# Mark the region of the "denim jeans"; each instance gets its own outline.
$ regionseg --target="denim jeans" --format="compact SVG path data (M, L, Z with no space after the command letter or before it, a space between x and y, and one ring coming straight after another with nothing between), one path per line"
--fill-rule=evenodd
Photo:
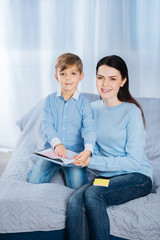
M61 169L62 169L66 186L71 187L69 188L77 189L88 182L87 169L88 168L84 168L73 166L67 166L63 167L50 161L39 159L35 166L33 168L30 172L28 178L28 182L31 183L36 184L45 183L49 183L55 174L56 175L59 171Z
M131 200L138 198L143 197L150 193L152 188L152 182L150 178L142 174L138 173L132 173L111 177L108 187L98 186L93 186L93 181L83 186L73 193L69 200L68 205L66 223L67 232L68 240L106 240L113 240L124 239L114 236L110 235L110 225L109 218L107 212L107 206L122 204Z

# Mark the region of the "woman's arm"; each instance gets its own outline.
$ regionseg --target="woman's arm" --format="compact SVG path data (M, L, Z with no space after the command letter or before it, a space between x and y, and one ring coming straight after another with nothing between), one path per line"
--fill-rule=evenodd
M92 152L93 154L93 150L95 145L96 138L95 127L95 123L93 117L93 115L90 103L89 102L84 105L82 113L82 130L81 128L82 137L84 140L84 150L88 150Z

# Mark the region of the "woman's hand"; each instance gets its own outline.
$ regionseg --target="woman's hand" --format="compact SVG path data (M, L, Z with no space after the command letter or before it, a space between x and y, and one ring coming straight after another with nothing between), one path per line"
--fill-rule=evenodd
M89 157L91 153L90 151L84 150L84 151L80 153L76 156L73 156L74 159L75 157L75 162L73 163L74 165L83 167L88 166L90 161L90 157Z
M83 167L88 167L89 163L90 163L90 159L92 158L88 157L89 158L85 161L87 162L85 162L80 166Z
M63 158L67 157L66 156L66 150L64 146L62 145L64 144L59 144L55 146L55 153L59 156Z

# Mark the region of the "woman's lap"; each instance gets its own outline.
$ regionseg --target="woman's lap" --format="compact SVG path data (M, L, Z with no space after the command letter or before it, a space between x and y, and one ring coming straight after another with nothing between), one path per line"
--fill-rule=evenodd
M96 198L98 195L103 196L107 205L108 206L112 205L116 205L124 203L134 199L148 195L151 191L152 187L152 183L150 178L142 174L138 173L128 173L130 174L126 174L110 178L109 186L108 187L98 186L91 186L86 190L85 194L85 198L91 198L93 203L94 196Z
M152 187L152 183L150 178L142 174L138 173L131 173L118 176L111 177L109 183L109 187L99 186L94 186L92 182L88 183L77 190L70 198L68 204L66 223L67 228L67 232L69 239L73 239L77 238L78 240L83 238L83 234L88 237L85 238L89 240L89 231L91 235L91 239L115 239L119 240L121 238L110 235L110 224L107 212L107 206L122 204L131 200L145 196L150 193ZM76 230L73 225L73 221L77 225ZM84 208L85 206L86 214L84 219L84 217ZM92 231L87 230L92 228ZM87 219L85 218L87 214Z
M85 185L80 188L75 192L73 194L70 199L73 201L77 201L77 203L81 197L85 194L88 198L92 193L92 200L94 196L95 195L103 195L105 200L105 195L106 197L108 207L110 205L114 205L121 204L128 201L141 197L145 196L151 192L152 186L152 182L150 178L140 173L130 173L128 174L127 174L116 176L109 178L109 186L107 187L99 186L95 186L94 187L93 182L91 182ZM107 196L109 195L110 197Z

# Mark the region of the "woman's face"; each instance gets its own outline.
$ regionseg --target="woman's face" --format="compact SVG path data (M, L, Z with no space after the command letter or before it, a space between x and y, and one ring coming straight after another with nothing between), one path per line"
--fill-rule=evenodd
M126 80L127 79L122 79L121 72L116 69L112 67L106 66L108 65L101 65L98 69L97 75L96 78L96 83L97 89L102 99L104 99L104 103L105 103L108 105L113 105L118 104L119 101L117 96L120 88L121 87L125 84Z

